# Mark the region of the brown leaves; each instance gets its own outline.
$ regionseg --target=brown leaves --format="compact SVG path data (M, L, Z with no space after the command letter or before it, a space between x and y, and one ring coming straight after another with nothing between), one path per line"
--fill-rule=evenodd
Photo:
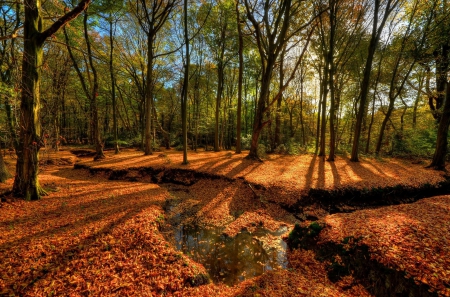
M430 285L431 289L444 296L450 296L450 289L447 285L450 281L450 219L449 215L450 205L450 196L441 196L439 197L426 198L415 203L409 204L357 211L350 214L336 214L326 217L325 221L328 226L322 231L320 238L322 242L332 241L338 243L343 239L347 237L362 238L359 244L367 245L371 253L371 257L386 266L398 270L406 272L407 277L411 277L418 283Z

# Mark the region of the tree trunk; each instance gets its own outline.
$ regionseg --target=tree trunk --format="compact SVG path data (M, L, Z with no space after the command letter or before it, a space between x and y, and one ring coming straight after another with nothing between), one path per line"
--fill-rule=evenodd
M190 62L189 45L188 27L187 10L187 4L188 0L184 0L184 36L186 56L186 60L184 78L182 93L181 107L182 123L182 133L183 155L183 160L182 164L188 164L187 153L187 107L188 95L189 73Z
M103 150L103 145L101 140L99 124L98 113L97 101L99 85L98 82L98 77L96 69L93 62L91 46L87 28L87 24L88 14L87 9L85 12L83 21L84 25L84 33L86 41L89 63L92 71L93 77L93 85L91 99L91 107L90 105L91 111L92 120L93 137L96 153L94 160L104 159L105 157Z
M220 152L219 137L219 128L220 110L220 106L222 98L223 91L224 77L224 71L222 63L220 61L217 67L218 75L218 84L216 98L215 120L214 142L214 151L218 152L219 150Z
M109 20L110 28L110 59L109 63L110 69L111 87L112 105L113 126L114 148L115 154L117 154L121 151L119 150L118 137L117 112L117 107L115 87L115 82L113 62L114 54L114 40L113 23L111 19ZM111 13L110 15L110 19L112 17Z
M327 104L328 88L329 65L329 62L327 56L325 59L324 74L322 80L322 90L321 95L322 99L321 104L321 120L322 120L320 128L320 138L319 151L318 156L325 156L326 152L325 153L326 125L326 108Z
M145 100L146 104L145 113L145 130L144 151L144 155L153 155L152 127L152 123L153 95L153 59L154 61L153 52L153 41L154 37L152 33L153 29L149 29L150 33L147 34L147 68L146 83Z
M385 11L379 27L378 26L379 17L378 13L381 6L380 0L375 0L372 32L368 50L368 54L364 71L359 98L359 108L356 117L356 122L354 130L354 136L350 161L357 162L359 161L358 155L362 124L366 113L366 106L370 85L370 79L372 68L372 64L374 56L382 31L389 15L398 3L397 0L391 8L392 0L387 0Z
M448 132L450 124L450 83L447 82L446 89L446 95L445 93L446 98L441 116L440 115L440 120L438 128L436 147L432 162L428 167L433 168L439 170L445 170L445 159L447 154L448 136Z
M420 75L418 79L419 80L419 84L416 98L414 104L412 119L413 128L415 129L417 124L417 113L418 107L422 93L422 90L424 81L424 77Z
M38 178L39 157L38 153L41 145L39 113L40 105L40 73L42 65L43 51L43 41L39 40L39 31L42 24L42 20L39 11L38 2L29 0L25 2L24 44L22 71L22 83L20 129L18 142L18 146L16 150L17 157L16 172L16 177L14 181L13 191L14 195L22 197L26 200L38 200L44 192L39 185Z
M3 183L8 179L12 177L12 176L8 170L4 161L3 154L2 155L0 151L0 182Z
M334 55L335 39L337 6L336 1L329 0L330 10L329 16L330 20L330 33L328 57L327 59L329 65L328 82L330 89L330 146L328 161L335 161L336 137L336 126L335 128L336 109L334 71Z
M243 57L243 38L242 31L240 23L239 10L239 1L237 0L235 5L236 11L237 22L238 36L238 53L239 59L238 82L238 87L237 108L237 112L236 135L236 154L241 154L241 123L242 95L243 73L244 62Z
M284 96L280 95L276 103L275 124L275 129L274 142L273 149L275 149L280 145L282 140L281 139L281 106L283 98L283 97ZM284 82L284 67L283 63L285 55L286 49L286 47L284 47L280 56L279 74L280 84L279 82L280 88L283 86Z
M248 158L253 159L260 159L257 150L259 137L262 130L268 121L263 122L264 116L265 105L269 96L270 84L271 79L273 70L274 62L273 60L269 60L266 68L266 72L263 74L259 97L257 101L257 107L255 111L254 121L250 150Z

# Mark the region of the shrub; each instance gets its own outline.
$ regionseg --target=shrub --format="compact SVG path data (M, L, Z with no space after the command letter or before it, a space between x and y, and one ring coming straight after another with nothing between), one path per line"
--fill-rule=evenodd
M242 149L246 150L250 149L251 144L251 140L252 136L251 134L246 134L248 135L243 135L241 138L241 145Z
M288 152L288 151L285 145L284 144L280 144L276 149L275 147L274 153L279 154L287 154Z
M267 151L266 146L262 144L258 144L257 151L258 157L261 158L265 158L267 155Z

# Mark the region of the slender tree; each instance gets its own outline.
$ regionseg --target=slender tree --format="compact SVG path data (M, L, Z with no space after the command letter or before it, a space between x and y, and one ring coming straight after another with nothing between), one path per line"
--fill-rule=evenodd
M188 28L188 0L184 0L184 32L185 52L185 56L184 75L182 92L181 105L182 127L182 135L183 155L183 159L182 164L188 164L187 147L188 147L187 138L187 110L188 94L189 78L190 58L190 54L189 49L190 51Z
M351 161L355 162L359 162L359 144L363 122L366 111L366 106L370 85L370 80L372 69L372 64L377 46L381 37L383 30L388 19L391 14L401 1L402 0L374 0L371 37L368 50L359 97L359 107L356 115L356 119L353 142L351 156Z
M141 28L145 33L147 37L147 60L145 82L145 129L144 152L145 155L151 155L153 150L152 127L153 123L154 95L154 87L155 83L154 70L154 65L156 57L155 51L155 43L158 33L167 21L171 13L178 3L178 0L150 0L136 0L135 5L132 5L133 11L139 23Z
M300 24L300 20L293 21L293 17L300 18L300 13L305 13L303 10L302 2L298 1L285 0L275 3L269 0L259 1L244 0L247 15L258 50L260 59L262 76L261 85L256 105L250 149L248 158L255 159L259 159L257 150L259 137L262 130L271 120L265 118L266 113L270 107L274 104L293 78L309 43L314 27L311 25L316 16L309 20ZM295 36L304 31L309 31L306 35L303 46L303 50L293 67L292 74L279 89L279 91L273 98L269 100L270 94L270 89L273 73L280 54L285 45Z
M241 22L239 8L239 0L236 0L236 6L235 4L237 22L238 38L238 55L239 59L238 80L237 114L236 135L236 154L241 154L241 127L242 91L244 63L243 52L243 35L241 26Z

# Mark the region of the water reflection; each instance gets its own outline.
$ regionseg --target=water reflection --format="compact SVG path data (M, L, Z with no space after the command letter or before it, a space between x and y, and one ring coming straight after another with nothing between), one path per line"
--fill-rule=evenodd
M245 279L260 275L269 270L285 268L287 264L286 253L286 243L280 239L279 235L286 231L270 232L261 228L252 233L244 231L231 238L222 234L223 229L213 228L207 228L196 225L179 225L174 234L177 248L197 262L203 264L208 271L213 281L232 285ZM271 235L278 236L274 245L270 248L265 248L263 243L265 236Z

